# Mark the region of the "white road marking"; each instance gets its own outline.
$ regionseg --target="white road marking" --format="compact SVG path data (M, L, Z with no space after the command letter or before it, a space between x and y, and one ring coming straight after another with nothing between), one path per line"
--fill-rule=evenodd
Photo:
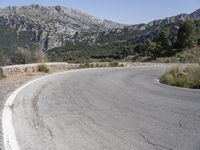
M14 125L13 127L12 113L14 106L14 101L17 96L23 89L32 84L38 81L51 76L65 73L74 72L82 71L87 70L94 70L90 68L88 69L73 70L62 72L56 73L48 75L42 77L31 81L22 86L13 92L8 98L3 109L2 118L2 128L4 144L4 149L7 150L20 150L20 146L19 146L15 132ZM95 68L95 70L99 70L104 69L111 69L109 68ZM129 68L137 68L137 67L126 67ZM140 68L143 66L139 66L138 68ZM144 66L147 67L151 67L149 66Z
M86 70L91 70L89 69L82 69L80 70L73 70L62 72L52 74L41 77L37 79L31 81L22 86L13 92L8 98L4 106L2 116L2 129L4 144L4 149L7 150L20 150L20 146L19 146L15 132L15 130L13 124L12 115L12 111L14 107L14 101L17 96L23 89L32 84L38 81L51 76L65 73L72 72L76 72Z
M14 101L17 96L24 88L37 81L41 79L41 78L28 82L27 84L26 84L22 86L12 93L7 100L3 110L2 117L2 128L3 134L4 146L5 150L20 150L20 148L18 144L14 128L12 120L12 110L14 106Z

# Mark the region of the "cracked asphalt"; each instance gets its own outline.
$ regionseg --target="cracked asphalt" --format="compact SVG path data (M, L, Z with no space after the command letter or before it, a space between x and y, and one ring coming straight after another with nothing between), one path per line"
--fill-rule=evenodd
M166 68L162 67L149 67L147 68L128 68L106 69L99 69L83 70L75 72L69 72L47 76L45 79L38 81L27 87L18 95L15 101L13 111L13 120L18 142L22 150L200 150L200 90L189 90L171 87L160 84L155 81Z

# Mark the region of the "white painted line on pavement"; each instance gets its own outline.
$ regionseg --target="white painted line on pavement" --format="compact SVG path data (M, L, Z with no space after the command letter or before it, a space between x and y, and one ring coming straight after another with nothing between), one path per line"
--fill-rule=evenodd
M2 115L2 128L3 134L4 146L5 150L20 150L20 148L18 144L14 128L12 120L12 112L14 105L14 101L17 96L20 92L21 91L26 87L35 82L41 79L41 78L28 82L27 84L26 84L22 86L13 92L8 98L4 107Z
M44 76L37 79L31 81L22 86L13 92L8 98L4 106L2 116L2 128L4 144L4 149L7 150L20 150L20 146L19 146L15 132L14 125L13 127L12 113L14 106L14 101L17 96L23 89L32 84L38 81L51 76L65 73L76 72L89 70L93 70L110 69L108 68L98 68L92 69L90 68L88 69L72 70L56 73ZM137 68L137 67L130 67L133 68ZM142 66L138 67L139 68L142 68L140 67ZM145 66L148 67L150 66ZM127 67L122 67L125 68Z
M14 101L17 96L23 89L32 84L38 81L51 76L65 73L74 72L82 71L87 70L91 70L89 69L81 69L79 70L72 70L56 73L44 76L37 79L31 81L22 86L13 92L8 98L4 106L2 116L2 128L4 144L4 149L7 150L20 150L20 146L19 146L15 132L14 125L13 127L12 113L14 106Z

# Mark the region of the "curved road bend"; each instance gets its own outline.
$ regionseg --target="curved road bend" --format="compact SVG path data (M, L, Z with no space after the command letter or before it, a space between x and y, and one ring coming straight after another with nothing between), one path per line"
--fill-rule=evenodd
M21 91L15 100L13 111L13 118L14 126L18 142L22 150L200 150L200 92L198 91L175 88L159 84L154 81L164 69L158 67L156 68L143 68L133 69L135 68L101 69L86 70L75 72L68 72L58 75L48 76L44 79L36 82L27 87Z

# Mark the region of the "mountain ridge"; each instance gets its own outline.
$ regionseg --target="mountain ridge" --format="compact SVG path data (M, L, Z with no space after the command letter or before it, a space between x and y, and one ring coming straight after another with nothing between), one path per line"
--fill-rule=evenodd
M73 17L71 16L77 17L81 17L79 16L89 19L86 21L90 20L97 23L102 24L111 23L113 24L112 28L120 27L126 26L124 25L126 24L122 24L109 20L106 19L102 20L83 11L71 8L60 6L44 6L36 4L31 4L33 5L21 6L11 6L7 7L4 9L0 9L0 15L14 13L20 15L25 15L29 17L36 18L34 17L40 16L41 18L42 19L47 19L48 22L49 18L46 17L52 16L52 19L61 19L65 21L66 19L66 17ZM47 20L43 20L45 21ZM115 26L116 23L116 27ZM41 16L42 15L44 16ZM63 16L64 15L66 16ZM62 18L59 18L60 17Z
M37 5L30 5L28 6L8 7L4 9L0 9L1 26L4 30L7 25L7 30L12 29L16 30L17 34L24 31L31 32L31 38L32 42L39 42L43 45L43 49L46 50L56 47L61 46L68 41L72 42L76 40L81 42L84 41L89 43L93 43L93 36L86 37L84 33L87 32L97 32L104 31L109 29L122 28L127 25L117 23L107 20L101 20L97 18L87 14L81 11L69 8L58 6L48 6L48 7Z
M88 45L93 45L95 44L100 45L108 43L128 41L136 42L151 39L151 40L158 36L159 30L167 25L174 33L178 28L178 22L185 20L194 20L200 18L200 9L188 14L180 14L175 16L169 17L162 19L154 20L148 23L144 24L145 23L129 25L117 23L109 20L102 20L96 17L89 15L82 11L70 8L59 6L44 6L36 4L32 5L24 6L11 6L1 9L0 10L0 34L2 35L0 38L0 53L8 53L8 55L12 54L18 47L28 47L33 44L37 44L41 45L41 50L47 51L54 48L59 47L65 46L68 42L74 43L78 42L85 43Z
M102 32L100 38L97 38L97 44L99 41L104 43L108 42L115 41L117 42L119 38L117 37L120 37L121 41L128 40L134 41L135 42L139 41L143 41L151 39L152 40L157 37L159 32L161 28L169 26L173 31L171 32L176 32L176 31L178 28L178 22L184 21L187 20L199 20L200 18L200 9L197 10L189 14L180 14L175 16L167 17L163 18L165 19L160 19L149 22L145 24L139 24L127 26L123 28L119 29L111 29L105 32L105 31Z

